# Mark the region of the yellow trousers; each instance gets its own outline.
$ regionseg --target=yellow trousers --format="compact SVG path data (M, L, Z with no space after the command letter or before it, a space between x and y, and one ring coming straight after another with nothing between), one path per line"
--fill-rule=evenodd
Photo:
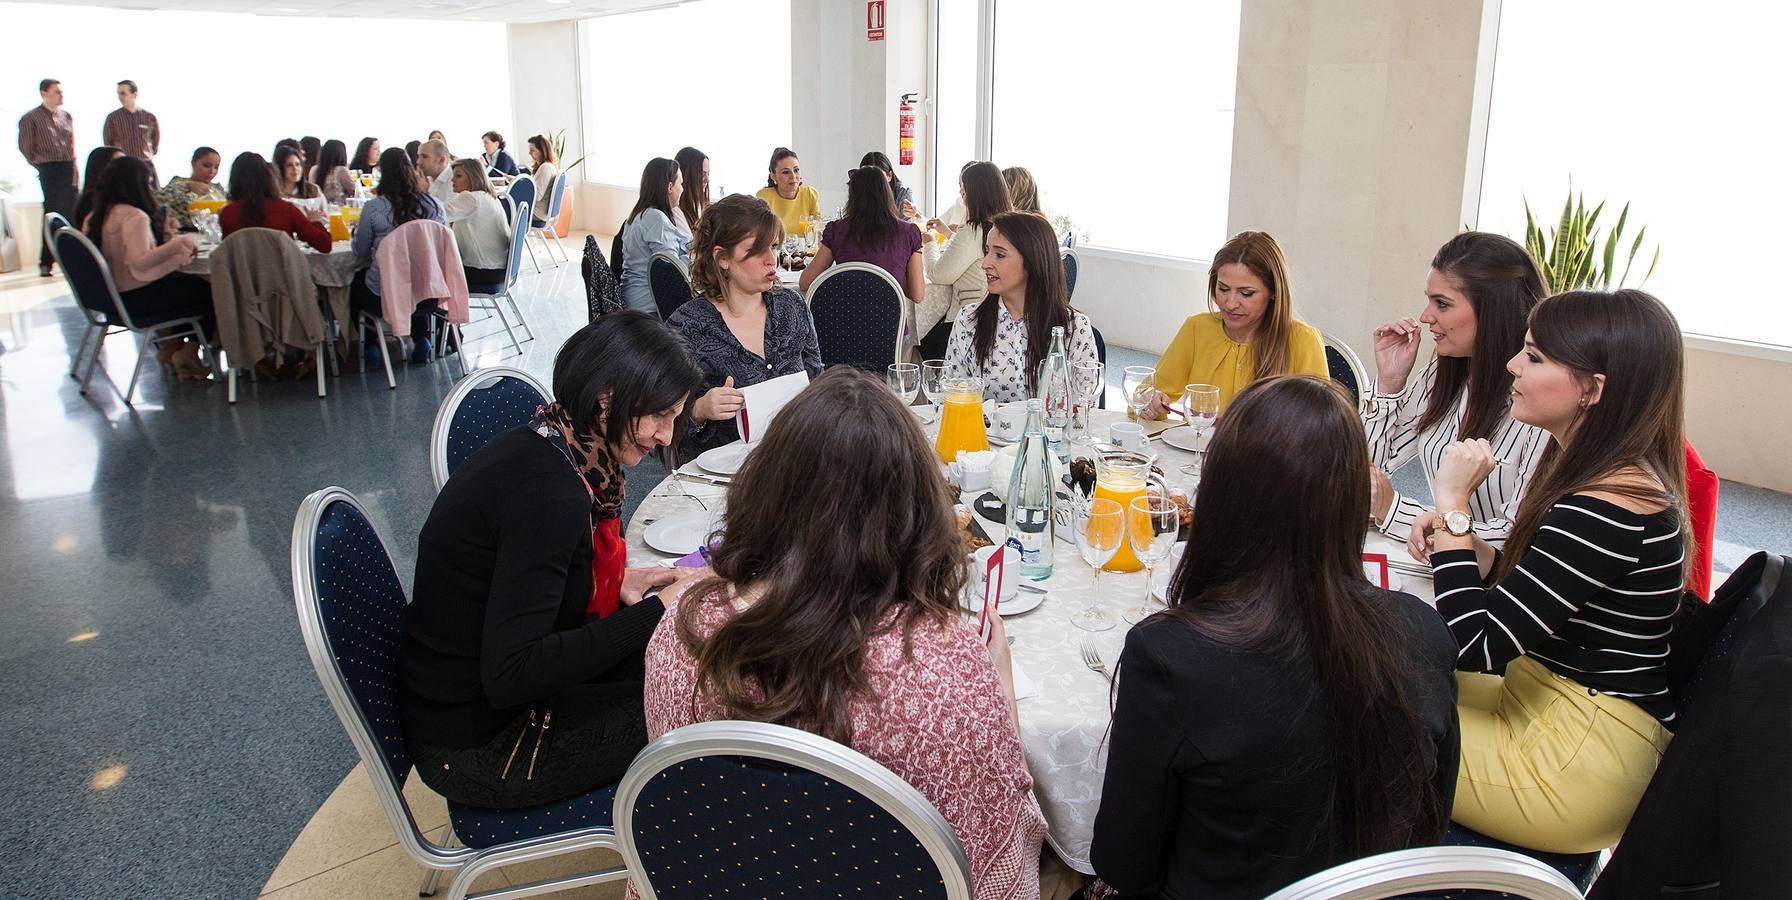
M1509 664L1505 676L1458 672L1461 757L1452 820L1483 834L1511 844L1547 852L1584 853L1610 847L1619 840L1672 736L1655 718L1630 701L1592 692L1526 656Z

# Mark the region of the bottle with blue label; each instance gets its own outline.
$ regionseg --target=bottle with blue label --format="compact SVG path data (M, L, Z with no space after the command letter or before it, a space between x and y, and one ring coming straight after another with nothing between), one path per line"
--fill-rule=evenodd
M1054 509L1055 494L1052 476L1052 451L1047 441L1044 400L1036 399L1027 400L1027 415L1008 489L1006 545L1015 549L1019 557L1019 571L1022 576L1037 580L1048 578L1052 573L1054 546Z

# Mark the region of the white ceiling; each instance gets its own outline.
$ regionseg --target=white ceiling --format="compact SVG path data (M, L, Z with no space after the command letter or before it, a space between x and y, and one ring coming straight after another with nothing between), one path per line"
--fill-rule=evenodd
M244 13L277 16L392 18L528 23L584 18L678 4L681 0L79 0L79 4L122 9Z

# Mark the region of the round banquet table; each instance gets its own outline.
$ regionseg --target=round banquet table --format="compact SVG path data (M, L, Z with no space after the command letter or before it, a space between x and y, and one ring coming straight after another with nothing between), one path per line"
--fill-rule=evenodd
M1056 544L1053 575L1039 584L1049 590L1037 608L1004 619L1012 644L1022 741L1037 795L1048 824L1048 841L1066 863L1084 874L1094 874L1089 858L1095 816L1098 811L1107 755L1106 738L1110 715L1110 680L1083 665L1080 642L1091 640L1112 673L1129 627L1120 616L1143 600L1146 573L1104 573L1097 584L1092 569L1081 560L1074 544L1061 538ZM630 566L669 564L673 557L648 547L643 540L647 526L664 517L684 513L725 511L725 486L669 476L644 499L627 526L626 537ZM1145 422L1148 444L1173 486L1184 479L1179 467L1195 461L1195 454L1166 444L1159 436L1170 424ZM1104 632L1086 632L1072 625L1069 616L1086 603L1096 603L1113 617L1117 626ZM1389 585L1432 603L1430 579L1396 571ZM1370 531L1364 552L1387 553L1390 560L1408 560L1404 545ZM1124 418L1124 411L1093 410L1092 433L1104 440L1109 425ZM1003 524L979 518L986 533L1000 537ZM693 462L678 471L695 477L706 473ZM1170 563L1160 564L1156 582L1167 582ZM938 425L925 424L930 438Z
M345 325L353 321L350 311L350 289L355 273L370 266L370 260L354 255L349 241L335 241L329 253L322 253L303 243L299 245L307 263L313 283L324 289L327 305L334 322L344 323L337 338L339 353L352 354L352 344L358 344L358 330ZM211 254L218 244L203 245L199 256L190 261L178 271L210 279L211 272Z

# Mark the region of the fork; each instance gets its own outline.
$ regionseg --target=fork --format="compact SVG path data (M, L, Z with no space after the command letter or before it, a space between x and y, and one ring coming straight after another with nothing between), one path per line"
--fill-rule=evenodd
M1080 651L1084 665L1091 670L1105 677L1109 675L1108 668L1102 660L1092 641L1085 639L1080 642Z

